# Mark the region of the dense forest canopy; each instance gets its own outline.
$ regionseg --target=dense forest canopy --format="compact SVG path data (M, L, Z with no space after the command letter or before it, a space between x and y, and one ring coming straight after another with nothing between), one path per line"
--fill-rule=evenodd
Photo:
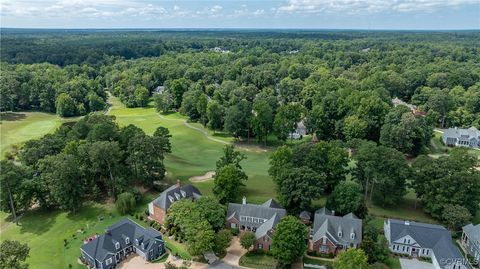
M82 115L105 108L106 90L117 96L129 107L147 106L152 96L159 111L175 110L215 130L225 130L238 137L264 139L274 132L282 141L294 130L298 121L304 120L308 130L320 139L366 139L378 141L402 151L417 154L424 143L428 142L429 128L454 126L467 127L480 125L480 33L476 31L441 32L341 31L274 31L260 30L228 31L214 30L190 31L186 30L156 31L73 30L69 31L49 30L40 31L4 29L2 35L1 57L3 74L0 83L2 89L0 110L26 110L33 109L57 113L62 116ZM392 111L392 100L396 97L416 106L423 116L410 116L407 110ZM409 137L410 141L395 141L398 136Z

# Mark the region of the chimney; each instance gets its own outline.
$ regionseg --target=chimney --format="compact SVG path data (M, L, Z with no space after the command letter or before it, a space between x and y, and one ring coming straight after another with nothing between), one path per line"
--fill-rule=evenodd
M177 179L176 185L179 189L181 187L181 183L179 179Z
M246 198L244 195L242 199L242 204L246 204Z
M335 217L335 210L333 210L331 212L333 217L334 215Z

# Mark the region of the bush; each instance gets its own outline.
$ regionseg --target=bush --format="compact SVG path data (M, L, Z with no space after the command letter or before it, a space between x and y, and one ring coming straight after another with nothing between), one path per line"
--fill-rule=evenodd
M118 195L116 203L117 210L118 210L120 214L124 215L128 213L132 212L135 207L136 202L135 201L134 195L128 192L126 192L119 195Z
M239 230L238 228L231 228L232 235L234 236L238 236L240 231Z
M146 216L149 216L149 209L147 208L144 212Z

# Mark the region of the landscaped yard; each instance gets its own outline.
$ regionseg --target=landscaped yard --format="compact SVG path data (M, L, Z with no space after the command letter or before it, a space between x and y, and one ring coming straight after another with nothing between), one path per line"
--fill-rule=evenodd
M69 268L70 263L73 267L71 268L86 268L77 263L77 259L80 255L80 248L85 237L103 233L106 228L124 217L129 217L140 224L145 225L145 223L138 220L131 216L120 216L112 203L102 204L91 203L85 206L77 213L71 214L57 210L33 210L27 213L20 221L18 226L5 221L7 214L2 213L1 225L2 227L0 236L2 240L16 240L29 245L30 249L30 256L26 261L32 265L32 268L40 269L61 268ZM144 214L147 203L157 196L157 193L148 193L137 207L136 214ZM68 244L64 246L65 238ZM79 231L83 228L83 232Z
M79 118L62 118L54 114L39 112L5 112L0 114L0 158L4 158L4 152L10 149L14 145L19 145L31 139L35 139L52 132L64 122L73 121Z
M251 268L262 269L272 269L276 268L277 264L277 261L271 256L264 253L249 252L240 258L239 265Z

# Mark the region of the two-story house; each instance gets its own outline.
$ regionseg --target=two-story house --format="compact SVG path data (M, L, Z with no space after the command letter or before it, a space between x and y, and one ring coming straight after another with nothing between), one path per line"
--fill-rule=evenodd
M159 257L165 253L164 243L161 233L150 227L144 228L128 218L124 218L106 229L105 234L91 238L87 238L81 248L81 259L90 269L111 269L116 267L120 262L131 254L136 253L142 257L147 261L152 261Z
M471 127L467 129L463 129L454 127L456 128L450 128L445 130L443 134L442 139L444 144L450 146L466 147L475 148L480 148L480 131L474 127Z
M201 192L197 188L192 185L181 186L180 182L181 181L177 180L177 184L173 185L164 191L154 200L148 204L149 218L156 221L161 224L163 224L165 220L166 214L168 209L173 203L182 199L197 199L201 197Z
M281 207L275 200L271 199L260 205L254 204L247 204L245 196L243 197L242 204L234 203L229 203L228 206L226 220L229 228L238 228L242 233L247 231L255 233L256 241L253 247L254 249L270 250L274 233L277 225L286 214L286 210Z
M466 269L465 260L457 247L453 245L451 234L447 229L442 226L438 225L392 219L389 219L384 222L384 232L389 244L389 248L392 253L405 254L414 257L426 257L431 258L433 264L436 269Z
M337 254L338 252L348 248L357 248L360 244L362 240L362 221L356 217L352 212L344 216L335 216L334 211L331 211L326 208L321 208L315 212L314 219L313 228L311 231L311 237L309 241L309 250L319 253L328 253Z
M475 225L471 224L468 224L462 228L462 232L461 243L468 253L468 254L472 256L474 260L472 262L477 264L480 265L480 224Z

